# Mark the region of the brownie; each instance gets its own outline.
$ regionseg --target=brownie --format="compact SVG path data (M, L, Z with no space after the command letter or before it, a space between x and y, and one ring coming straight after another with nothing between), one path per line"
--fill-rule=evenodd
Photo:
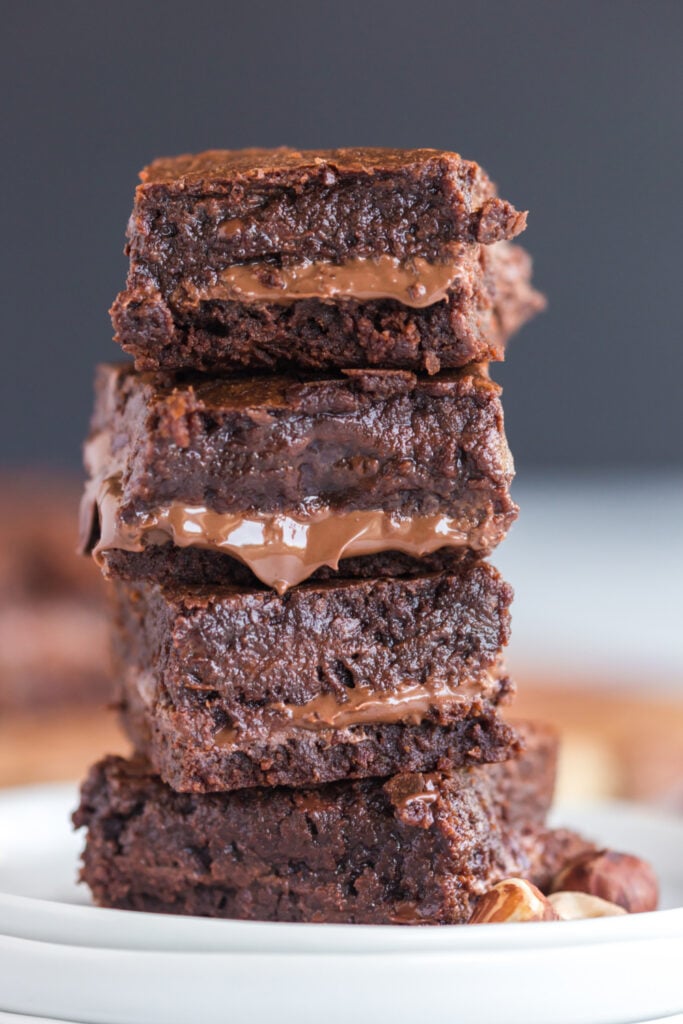
M273 150L216 151L155 161L142 171L128 230L129 273L126 287L111 309L116 338L143 370L192 368L206 371L288 367L323 369L373 365L434 371L500 355L507 335L539 307L540 297L530 289L528 260L520 250L503 250L489 258L481 248L514 237L524 229L527 216L496 196L495 187L479 166L452 153L429 150L346 149L302 152L285 148Z
M388 297L363 301L352 298L335 300L313 297L284 302L252 301L212 297L181 301L181 296L165 297L148 274L132 275L129 287L118 296L111 310L116 339L134 358L138 371L192 369L208 373L256 369L276 371L296 367L311 370L362 367L404 368L432 373L478 361L503 359L507 339L546 304L540 294L531 287L531 260L521 247L502 242L487 248L476 244L463 244L459 269L444 298L425 307L414 307Z
M103 580L95 568L76 555L76 511L78 504L78 482L55 472L38 471L0 475L0 714L18 713L35 716L51 713L58 707L105 704L111 695L111 687Z
M419 257L433 262L447 255L452 243L463 241L487 244L517 236L525 227L526 215L496 196L495 187L480 166L453 153L434 150L344 149L299 152L285 147L278 149L217 150L156 160L142 171L129 226L127 252L134 268L141 268L165 285L184 276L272 258L340 263L349 259L389 255L401 260Z
M514 469L505 438L499 388L478 365L426 379L404 371L348 371L337 377L258 376L215 378L139 375L128 366L103 366L98 372L96 405L86 457L91 479L84 504L83 535L86 548L93 548L107 571L107 551L139 551L172 538L177 547L210 548L240 559L263 581L282 592L326 564L336 569L339 559L398 550L417 557L446 547L485 555L502 539L518 511L508 492Z
M515 732L497 718L496 707L513 692L501 660L501 648L508 642L511 589L491 566L483 564L462 568L458 575L439 574L403 580L389 578L300 585L281 597L268 590L185 588L144 583L116 585L115 662L121 689L122 718L128 734L168 784L182 791L220 791L260 785L305 785L342 779L444 768L505 759L518 747Z
M466 922L476 898L503 876L548 877L560 866L550 863L572 844L566 835L557 842L543 825L553 786L556 744L554 735L526 728L529 740L523 779L518 762L467 769L453 773L406 773L383 779L338 782L311 789L251 789L219 794L178 794L160 780L143 760L106 759L91 769L73 822L88 829L81 877L90 887L98 905L128 909L242 919L365 923L442 924Z

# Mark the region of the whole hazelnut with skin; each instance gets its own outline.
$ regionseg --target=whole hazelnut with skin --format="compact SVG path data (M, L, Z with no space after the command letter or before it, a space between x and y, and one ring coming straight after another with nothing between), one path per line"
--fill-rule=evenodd
M560 918L548 900L535 885L523 879L517 878L509 878L498 883L480 898L470 919L470 923L503 923L557 920Z
M587 851L569 862L554 878L550 888L551 892L566 891L581 892L598 897L623 908L630 914L655 910L658 904L658 883L652 867L640 858L610 850Z

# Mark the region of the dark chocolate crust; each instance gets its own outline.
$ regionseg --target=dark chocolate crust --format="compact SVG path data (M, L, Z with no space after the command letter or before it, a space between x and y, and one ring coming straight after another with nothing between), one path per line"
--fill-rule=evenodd
M74 825L89 829L81 874L99 905L138 910L262 920L374 923L439 924L466 922L476 898L499 879L516 874L539 881L555 873L560 863L553 863L573 841L566 836L557 840L542 826L552 792L556 744L553 736L529 738L525 775L536 783L531 789L522 785L516 761L447 774L401 774L390 779L335 783L313 789L274 788L201 795L175 793L154 775L144 761L107 758L94 767L84 785Z
M531 262L524 249L502 242L490 248L474 246L471 263L458 278L446 299L424 308L414 308L393 300L355 301L298 300L290 304L258 303L208 299L188 305L177 297L165 296L148 274L130 274L127 288L117 298L111 311L116 341L135 358L136 368L142 371L190 369L205 372L229 372L250 369L278 371L294 367L316 370L374 367L408 369L433 373L479 361L502 360L507 339L545 305L543 297L530 286Z
M350 371L338 378L263 377L169 380L134 373L129 365L100 367L92 436L98 446L106 440L111 452L103 457L103 469L120 480L119 521L127 526L173 502L210 508L213 512L310 515L320 509L334 513L378 510L403 517L441 515L453 518L465 540L460 546L488 553L504 535L518 513L508 491L514 470L504 434L500 389L476 366L425 379L403 371Z
M496 707L510 696L513 687L502 669L500 654L509 637L509 606L513 592L490 565L463 566L457 575L442 574L402 580L388 578L302 585L280 597L267 590L206 589L117 584L115 648L118 674L121 681L123 721L129 734L168 784L179 790L216 791L259 785L305 785L336 780L501 760L518 747L515 733L496 718ZM357 724L333 725L333 715L354 710L354 700L377 700L391 707L408 686L422 703L418 715L414 704L392 723L365 714ZM316 709L316 727L292 720L287 709ZM229 729L230 745L219 742ZM438 692L446 687L451 693L444 700Z

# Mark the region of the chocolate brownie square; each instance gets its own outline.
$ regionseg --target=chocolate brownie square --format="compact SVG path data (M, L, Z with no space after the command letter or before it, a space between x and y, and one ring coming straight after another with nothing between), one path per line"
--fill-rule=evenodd
M516 733L498 717L497 707L513 693L501 659L501 649L508 642L511 589L490 565L462 566L458 574L437 574L409 579L352 580L303 584L281 597L268 590L183 588L145 583L116 585L115 662L121 689L122 716L127 732L163 779L177 791L220 791L260 785L303 786L340 779L459 767L468 764L503 760L519 748Z
M530 266L525 253L504 243L524 229L527 216L496 196L495 188L480 167L454 153L425 150L348 149L302 152L285 148L276 150L216 151L155 161L142 171L128 230L128 284L111 309L117 340L135 356L138 370L191 368L206 371L289 367L320 369L376 366L436 370L501 356L508 335L544 304L530 286Z
M337 377L162 378L137 374L128 366L104 366L98 372L96 407L85 459L91 477L84 502L83 537L110 575L116 574L118 562L107 560L112 552L144 553L150 546L171 542L178 548L211 551L243 561L261 581L281 592L325 566L337 569L340 559L366 558L398 551L412 559L447 549L463 555L487 555L504 536L518 512L508 492L514 469L504 433L500 389L478 365L426 379L404 371L349 371ZM144 570L154 569L154 559L140 563ZM129 562L124 575L135 575Z
M527 751L522 760L461 770L455 773L401 774L390 778L338 782L310 789L260 788L213 794L176 793L159 779L144 761L109 758L94 766L84 785L74 824L88 829L81 876L99 905L146 911L261 920L367 923L445 924L467 922L476 898L503 877L522 876L544 885L566 856L588 846L570 833L553 833L543 826L553 788L556 748L554 735L538 727L526 727Z

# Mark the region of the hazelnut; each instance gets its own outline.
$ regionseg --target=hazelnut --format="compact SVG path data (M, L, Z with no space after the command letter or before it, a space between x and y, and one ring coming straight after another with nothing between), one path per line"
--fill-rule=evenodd
M470 923L500 923L557 920L558 916L550 903L535 885L523 879L517 878L509 878L498 883L480 898L470 919Z
M601 898L584 892L566 891L552 893L548 898L550 903L562 921L625 915L627 913L624 908Z
M586 851L568 863L553 880L550 888L551 892L566 890L586 893L620 906L630 913L644 912L656 909L658 902L658 883L653 870L648 863L634 856L609 850Z

